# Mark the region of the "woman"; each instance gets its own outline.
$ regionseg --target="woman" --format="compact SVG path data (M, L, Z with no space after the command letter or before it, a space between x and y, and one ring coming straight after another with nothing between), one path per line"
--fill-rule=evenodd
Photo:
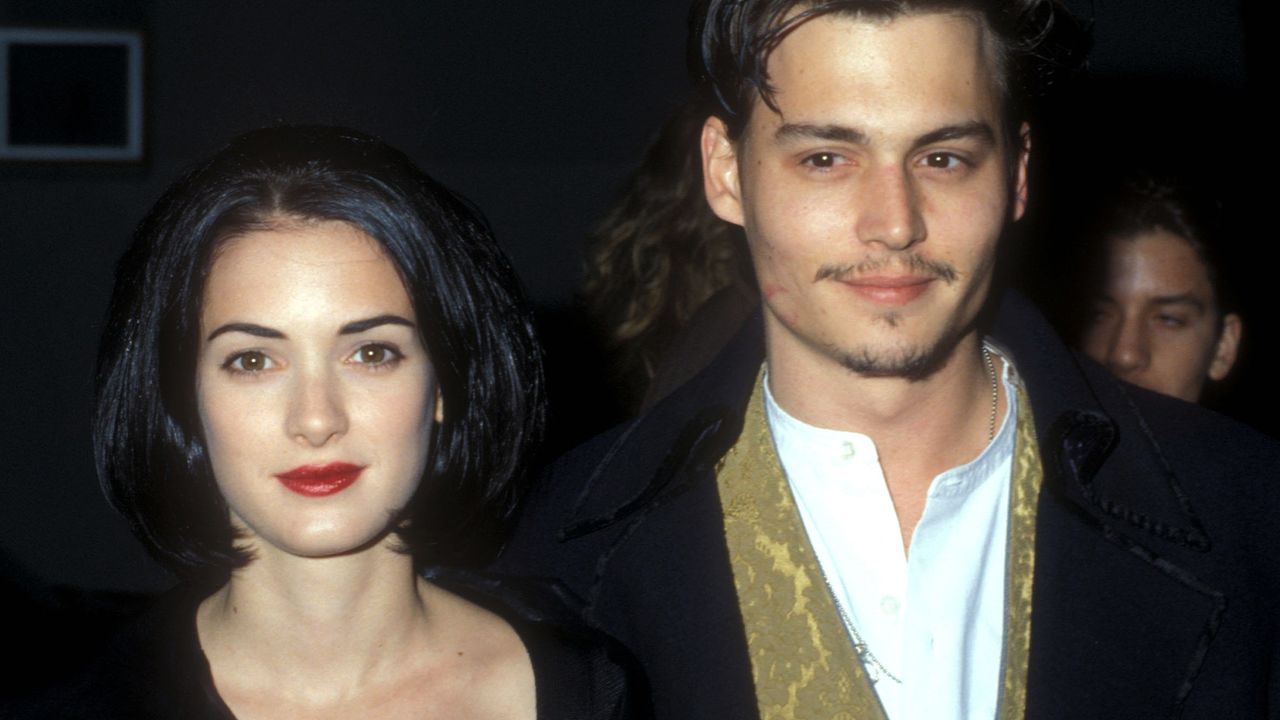
M630 717L635 708L616 647L554 618L568 616L552 596L438 568L481 564L494 554L521 489L522 464L540 433L543 417L540 357L511 269L475 212L385 144L351 130L277 127L242 136L173 185L142 223L120 266L99 359L96 458L105 490L152 552L186 582L115 640L89 674L55 703L64 717L210 717L511 718Z

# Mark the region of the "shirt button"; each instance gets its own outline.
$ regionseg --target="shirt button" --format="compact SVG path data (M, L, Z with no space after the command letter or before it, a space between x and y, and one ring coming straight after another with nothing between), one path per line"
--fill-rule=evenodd
M881 600L880 605L882 612L888 615L893 615L897 613L899 609L899 602L895 597L886 595Z
M856 454L855 448L852 442L845 441L842 443L843 451L842 455L844 460L852 460Z

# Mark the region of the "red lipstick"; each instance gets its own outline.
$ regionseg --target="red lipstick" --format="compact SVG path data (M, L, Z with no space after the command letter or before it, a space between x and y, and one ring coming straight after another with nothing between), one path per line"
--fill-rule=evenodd
M876 303L888 305L903 305L917 298L925 292L934 278L930 277L915 276L881 277L860 277L841 281L859 295Z
M334 462L323 465L304 465L276 475L277 479L288 489L298 494L309 497L321 497L338 493L353 484L365 467L343 462Z

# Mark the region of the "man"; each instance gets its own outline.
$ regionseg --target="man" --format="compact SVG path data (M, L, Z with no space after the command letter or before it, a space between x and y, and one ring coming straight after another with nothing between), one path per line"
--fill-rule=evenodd
M1095 366L1077 361L1022 299L990 297L998 238L1024 210L1030 133L1017 104L1049 10L1044 3L712 0L695 17L695 43L723 109L707 121L701 142L707 198L718 215L745 228L762 294L763 320L736 338L707 370L637 420L593 441L558 462L526 512L502 564L512 572L555 575L582 599L584 616L631 646L649 674L659 718L841 718L1257 716L1280 708L1275 602L1280 584L1271 558L1254 562L1252 546L1280 546L1273 528L1258 521L1280 505L1261 479L1280 467L1280 450L1228 421L1127 388Z
M1117 377L1142 387L1191 402L1199 401L1207 382L1226 379L1234 365L1242 332L1242 320L1227 303L1219 268L1211 256L1207 236L1186 197L1170 185L1150 180L1128 184L1113 200L1095 233L1094 243L1102 261L1093 282L1093 310L1085 324L1081 345L1086 354L1109 368Z

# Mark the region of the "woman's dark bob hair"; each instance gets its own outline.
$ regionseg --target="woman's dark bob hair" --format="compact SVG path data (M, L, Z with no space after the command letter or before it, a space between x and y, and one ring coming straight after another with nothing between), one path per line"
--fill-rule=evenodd
M197 411L194 377L203 290L216 248L227 238L290 220L346 221L378 242L403 279L442 392L445 419L434 428L427 473L397 526L400 539L417 564L473 564L487 561L501 544L510 515L524 488L524 462L541 436L545 411L541 358L515 274L475 208L416 168L405 155L372 137L345 128L279 127L246 133L174 182L142 221L120 262L98 359L94 437L97 468L105 492L154 555L179 576L218 578L249 561L230 523L226 504L215 484Z

